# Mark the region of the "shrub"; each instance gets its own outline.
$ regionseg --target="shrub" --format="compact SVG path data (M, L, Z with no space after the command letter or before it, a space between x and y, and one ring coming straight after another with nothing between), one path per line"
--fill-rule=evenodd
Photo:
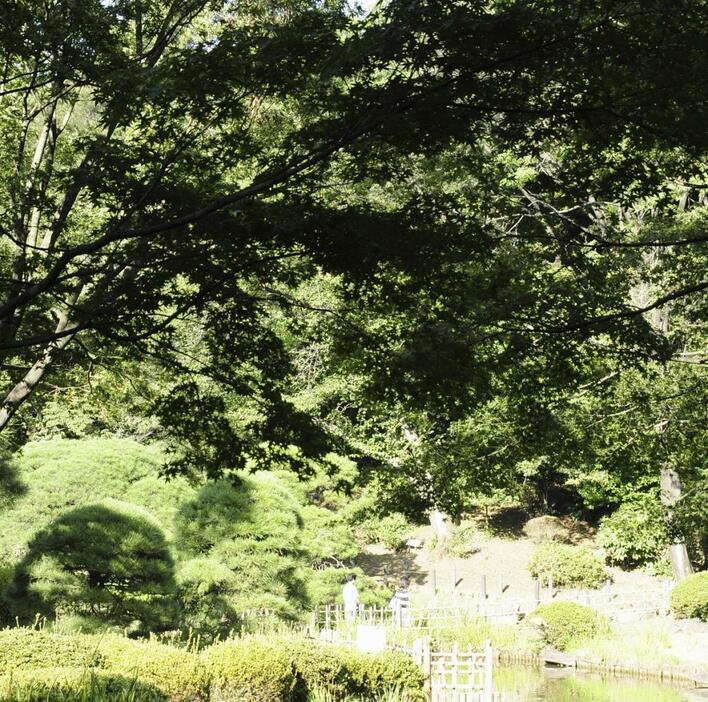
M594 609L572 602L555 602L537 607L529 616L530 621L537 619L542 621L542 642L558 650L565 650L573 639L590 638L597 634L605 622Z
M403 513L395 512L383 517L370 519L362 524L362 528L365 538L369 541L382 543L388 548L393 550L397 549L401 546L412 527Z
M18 669L62 667L104 667L106 662L105 656L99 648L99 638L77 634L65 636L26 628L8 629L0 631L0 671Z
M274 645L258 639L244 639L240 640L230 640L211 646L204 654L212 676L212 699L217 699L221 702L290 702L304 698L304 693L298 685L298 677L292 660L289 654L282 646Z
M62 440L30 442L11 460L18 478L27 486L25 491L14 498L9 507L0 508L0 555L17 561L24 555L27 544L36 532L46 527L57 517L68 510L109 498L123 498L132 484L144 477L157 474L163 462L159 448L123 439Z
M708 621L708 570L688 576L677 584L673 589L671 595L671 605L674 615L678 618L697 618L703 621Z
M209 673L199 656L184 649L151 641L136 641L116 636L96 637L106 669L149 684L169 696L170 702L184 702L209 699Z
M207 484L194 499L182 504L176 519L176 544L184 556L200 560L181 568L180 585L185 601L185 621L198 625L204 636L210 636L207 626L228 612L228 618L246 610L269 609L284 619L294 619L304 613L308 603L305 577L308 558L301 539L303 525L297 501L281 480L267 473L257 473L250 475L241 475L237 484L225 480ZM204 560L208 558L208 567L201 570ZM210 633L215 636L224 631L218 630Z
M551 577L557 586L596 588L600 586L610 577L601 559L588 548L584 547L569 546L553 542L548 542L541 547L533 554L527 566L532 575L546 581Z
M477 533L476 526L472 523L463 523L456 527L451 535L445 542L445 550L448 556L462 558L468 556L473 550L472 541Z
M26 620L31 620L37 612L52 618L56 612L93 616L109 623L128 626L138 622L141 629L160 629L170 625L174 618L173 601L175 589L172 560L162 529L154 518L137 506L112 500L77 508L56 519L51 526L37 534L30 544L28 554L18 566L8 595L13 612Z
M607 559L611 563L627 567L633 567L657 561L661 558L669 543L669 537L665 519L665 512L658 500L646 499L641 501L625 502L611 515L601 520L597 535L598 544L604 549Z
M426 700L423 690L424 679L421 671L411 658L406 654L394 651L387 651L375 654L367 654L349 650L343 653L347 658L347 665L353 684L353 691L361 695L370 696L386 694L393 691L405 699L414 700Z
M59 667L11 672L0 677L0 698L6 702L167 702L167 696L145 682L118 674L81 668L63 668Z
M271 642L280 649L287 651L292 661L296 674L301 680L306 691L324 691L336 699L352 696L361 696L368 699L395 690L409 700L423 699L423 677L419 669L407 655L390 651L374 654L361 653L354 650L293 636L276 639Z

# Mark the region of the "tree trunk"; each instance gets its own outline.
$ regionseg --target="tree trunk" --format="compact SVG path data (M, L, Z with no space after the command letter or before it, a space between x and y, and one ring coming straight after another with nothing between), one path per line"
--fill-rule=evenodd
M430 523L434 530L437 538L437 548L442 550L449 535L449 527L446 520L446 515L438 509L432 509L429 516Z
M661 470L661 497L662 503L667 509L667 517L670 529L673 518L673 509L675 505L681 498L681 485L678 473L669 466L664 466ZM675 579L679 581L693 573L693 569L689 560L685 540L674 540L669 549L669 555Z
M24 376L8 393L0 406L0 432L4 429L16 411L32 392L42 379L48 369L57 357L74 337L76 333L70 333L53 341L44 350L41 357L31 367ZM71 307L77 300L80 291L76 291L72 296L67 306L60 314L55 333L60 333L71 330L70 313Z

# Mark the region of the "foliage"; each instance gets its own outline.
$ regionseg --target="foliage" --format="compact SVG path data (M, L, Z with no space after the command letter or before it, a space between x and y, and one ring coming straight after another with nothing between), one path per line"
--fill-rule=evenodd
M25 628L15 628L0 630L0 669L7 672L16 669L27 669L60 667L61 668L104 668L106 663L106 658L99 645L100 639L86 635L74 634L67 636L55 634L47 631Z
M148 482L143 486L169 495L171 488L166 486L166 481L159 479L152 483L153 478L159 471L163 461L160 446L145 446L126 439L85 439L81 440L53 440L27 444L12 460L18 478L28 485L25 494L20 496L7 508L0 510L0 555L11 560L17 560L25 553L28 542L37 531L44 528L69 509L109 498L124 499L127 493L138 504L143 500L160 503L160 516L167 521L173 508L167 499L159 500L142 489L132 491L131 487L145 478Z
M181 504L175 522L176 544L179 552L185 560L179 575L186 608L184 625L193 627L204 634L217 622L221 623L211 635L227 633L237 621L233 613L265 609L286 619L294 619L301 615L307 602L305 570L308 556L302 542L302 519L296 498L276 475L257 473L252 475L237 475L236 482L222 481L206 484L194 498Z
M228 702L291 702L300 698L304 693L298 691L298 679L293 661L286 648L276 644L254 639L247 640L229 640L210 646L205 655L205 659L209 666L212 676L212 688L221 700Z
M573 640L591 638L597 634L605 625L604 621L594 609L572 602L563 602L559 601L538 606L529 616L529 621L538 620L542 622L541 638L543 643L559 650L566 650Z
M210 674L199 657L183 648L162 644L156 641L134 641L118 636L93 637L106 661L105 668L113 672L117 672L129 678L135 678L161 691L173 702L196 702L209 699Z
M704 621L708 621L708 571L704 571L689 576L678 583L671 592L671 605L674 615L678 618L698 618Z
M604 550L607 560L611 563L628 567L633 567L657 561L664 554L669 543L669 537L666 521L665 511L656 498L650 497L641 501L624 502L615 512L601 520L597 535L597 543Z
M383 516L372 518L363 523L361 527L363 533L369 542L379 542L385 545L388 549L396 550L402 545L407 536L413 528L406 516L398 512L394 512Z
M604 584L610 577L603 564L602 560L587 547L570 546L553 542L549 542L537 549L529 561L528 568L531 574L545 582L552 578L555 586L597 588Z
M477 532L476 526L472 523L463 523L453 529L451 536L445 541L445 550L448 555L452 557L463 558L469 555L472 548L471 542Z
M77 508L64 514L33 538L28 547L28 553L17 567L8 595L13 612L26 621L31 620L37 612L52 618L55 614L71 613L96 617L110 623L147 630L159 630L170 626L175 618L173 603L175 588L172 558L163 532L157 521L141 508L113 500Z
M342 588L347 574L352 573L356 575L356 582L360 603L365 606L382 606L387 605L393 594L393 590L379 584L375 579L365 575L362 569L357 567L349 569L331 568L319 569L310 574L308 581L309 599L313 606L336 603L343 604L342 595Z
M0 695L5 702L165 702L170 698L149 684L117 673L80 668L68 668L54 667L48 668L16 671L0 676Z

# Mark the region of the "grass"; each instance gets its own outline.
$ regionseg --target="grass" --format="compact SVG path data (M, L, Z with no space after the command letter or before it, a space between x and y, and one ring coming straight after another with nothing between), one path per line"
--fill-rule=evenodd
M605 662L659 666L680 664L681 660L673 648L667 624L660 620L648 620L630 631L623 630L616 626L589 639L578 639L571 641L568 650L585 658L598 659Z

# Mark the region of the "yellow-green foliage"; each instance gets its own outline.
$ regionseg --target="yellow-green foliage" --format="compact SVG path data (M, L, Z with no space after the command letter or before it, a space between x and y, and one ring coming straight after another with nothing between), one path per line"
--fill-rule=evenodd
M538 606L529 616L529 621L542 620L542 642L554 648L561 650L566 650L573 640L588 639L596 635L604 625L604 621L596 611L591 608L572 602L564 602L560 601Z
M140 495L146 492L142 490L131 490L132 485L147 477L156 475L162 463L162 457L158 446L145 446L126 439L96 439L74 440L63 439L29 443L12 460L12 468L25 489L8 507L0 510L0 556L15 560L22 555L31 537L67 510L108 498L127 499L141 505ZM170 523L175 509L175 503L168 500L157 500L166 514L156 514L164 523ZM166 480L159 480L166 490L171 490ZM187 482L180 478L180 484ZM130 498L125 497L130 491Z
M28 670L15 670L0 676L0 698L5 702L168 702L168 696L144 681L111 672L74 667L40 668Z
M63 697L48 696L46 702L83 700L97 702L106 690L99 685L96 697L82 697L90 687L80 672L94 672L102 685L138 681L140 695L135 700L182 702L302 702L311 691L322 690L336 696L358 695L369 698L395 690L411 701L422 699L422 674L408 656L398 653L365 654L290 635L269 638L255 637L228 640L211 646L199 654L155 641L138 641L115 635L59 634L28 629L0 631L0 669L22 683L21 687L25 692L33 679L47 685L62 682L54 692L64 694L74 685L76 694Z
M548 542L539 548L533 555L529 561L528 568L532 575L546 581L552 578L555 584L559 586L593 588L600 587L609 577L609 573L605 570L602 559L586 547L569 546L552 542Z
M142 682L148 683L168 696L173 702L186 702L194 700L207 700L209 695L209 672L198 656L183 649L155 642L137 641L115 636L98 637L100 650L104 657L106 669L132 677L136 677Z
M674 615L678 618L698 618L704 621L708 621L708 570L687 577L675 586L671 594L671 604Z
M302 680L308 691L317 690L326 692L337 698L352 695L373 696L396 690L410 700L422 699L423 676L408 655L390 651L377 654L361 653L348 648L339 647L293 636L278 639L273 643L289 653L297 674Z
M204 662L208 665L212 675L212 698L224 702L290 702L304 697L304 692L298 688L298 678L291 656L281 645L270 644L264 640L249 639L245 640L230 640L213 645L204 653Z
M342 654L345 659L353 684L353 691L368 696L383 694L394 691L403 693L408 700L422 700L426 698L423 692L423 677L421 672L409 656L400 652L388 651L377 654L369 654L343 649Z
M23 669L61 667L104 667L106 663L105 657L99 646L101 639L93 636L77 634L67 636L29 629L7 629L0 631L0 671L6 672L13 669Z

